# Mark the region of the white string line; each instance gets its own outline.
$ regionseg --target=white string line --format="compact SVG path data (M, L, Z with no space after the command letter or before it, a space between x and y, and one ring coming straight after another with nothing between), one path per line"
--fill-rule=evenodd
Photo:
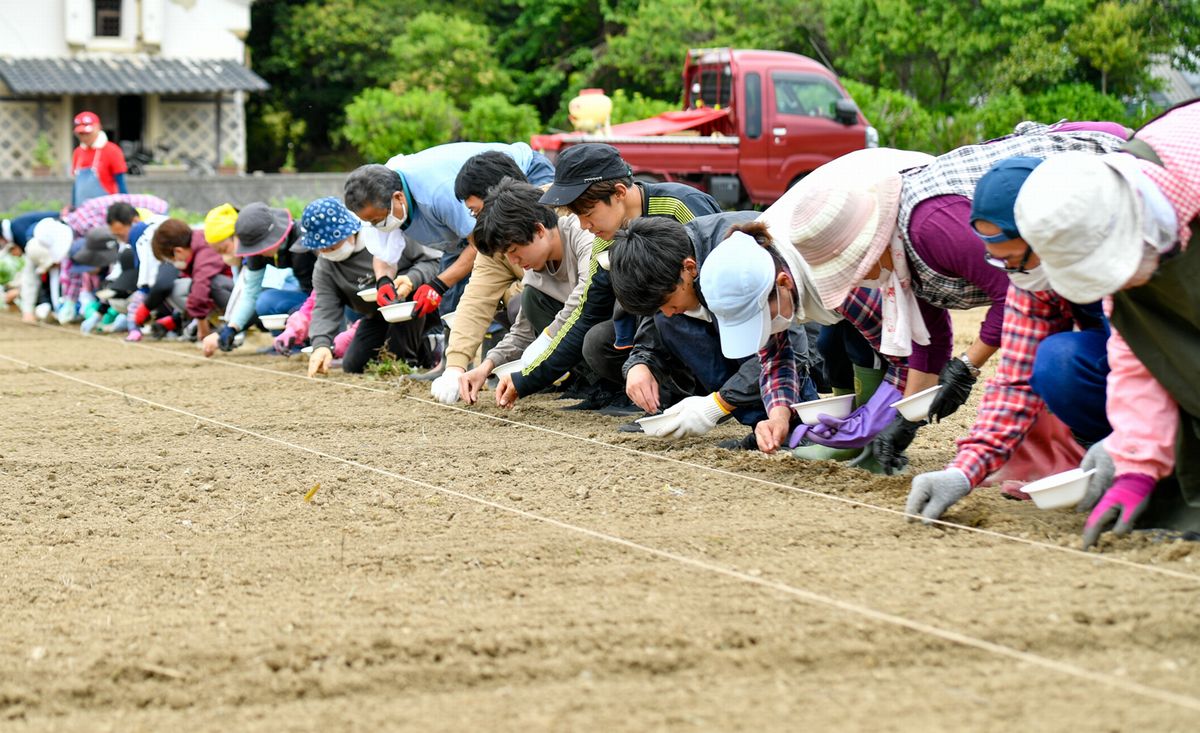
M216 360L171 349L137 342L122 342L143 349L209 364L226 366L350 389L395 396L415 402L574 440L636 455L808 496L884 513L937 526L974 533L979 535L1061 553L1071 556L1184 580L1200 584L1200 575L1097 553L1091 553L1077 548L1058 545L940 519L929 519L901 510L791 485L725 469L632 448L508 418L467 409L456 405L447 405L436 401L354 383L319 379L300 374L235 362L224 359ZM112 340L95 335L68 331L71 335L100 338L103 343L114 344ZM58 330L46 324L36 324L43 329Z
M895 626L996 655L1037 666L1041 668L1161 702L1200 712L1200 699L1102 673L958 632L882 611L863 605L826 596L798 587L699 559L646 545L621 537L538 514L410 477L283 439L151 400L68 374L0 354L0 359L180 415L325 459L377 474L445 495L491 508L596 540L688 566L692 568L772 590L804 601L860 616L883 624Z

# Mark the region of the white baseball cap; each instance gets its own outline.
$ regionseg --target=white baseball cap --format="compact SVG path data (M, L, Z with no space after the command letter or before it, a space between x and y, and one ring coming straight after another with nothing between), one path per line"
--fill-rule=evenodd
M30 240L25 249L25 253L39 273L44 273L67 257L73 240L73 233L70 227L64 223L52 218L47 218L40 221L34 226Z
M735 232L715 248L703 263L699 276L700 286L708 309L717 319L722 351L727 358L736 359L749 356L763 347L769 335L771 318L767 301L775 283L775 266L773 258L754 238L742 232Z

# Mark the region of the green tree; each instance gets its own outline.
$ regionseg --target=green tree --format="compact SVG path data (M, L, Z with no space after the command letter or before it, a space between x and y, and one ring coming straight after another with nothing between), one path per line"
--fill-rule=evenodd
M541 129L541 123L537 110L531 105L511 103L503 94L490 94L473 99L462 121L462 137L467 140L494 142L529 142L530 137Z
M422 12L405 24L404 32L392 40L390 50L393 63L392 90L402 94L415 89L444 91L457 106L466 108L477 97L492 94L511 95L515 90L515 84L496 56L489 27L458 16Z
M671 101L649 98L638 92L628 92L624 89L616 89L611 96L613 105L611 115L611 123L615 124L646 119L668 111L680 109L680 103Z
M1130 93L1146 82L1147 59L1151 52L1166 49L1156 48L1143 21L1151 5L1147 2L1123 3L1108 0L1099 4L1079 23L1071 27L1065 36L1071 51L1100 74L1100 93L1107 94L1112 83L1115 91Z
M411 153L456 139L460 121L460 112L444 92L418 89L399 95L383 88L371 88L360 93L346 109L346 121L340 133L367 161L381 163L399 153Z
M881 146L910 150L917 150L934 153L939 152L932 134L934 129L933 118L915 99L904 93L888 89L882 89L848 79L843 79L843 84L867 119L879 132Z

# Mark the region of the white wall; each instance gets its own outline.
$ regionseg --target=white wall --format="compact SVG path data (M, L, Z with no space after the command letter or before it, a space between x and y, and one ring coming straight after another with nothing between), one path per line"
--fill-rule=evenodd
M248 32L250 24L250 0L163 0L162 56L177 58L222 58L243 61L244 45L241 39Z
M19 57L59 57L67 55L68 49L65 39L64 4L61 0L45 0L35 3L25 0L0 0L0 55Z
M142 34L150 41L160 43L159 50L162 56L176 58L222 58L242 61L244 54L242 38L249 29L251 0L140 0L123 0L122 17L122 37L118 39L92 39L87 42L85 51L111 52L136 51ZM88 0L0 0L0 55L43 58L68 56L72 53L67 41L67 12L75 13L90 35L93 28L94 4ZM143 29L137 10L142 6L147 27Z

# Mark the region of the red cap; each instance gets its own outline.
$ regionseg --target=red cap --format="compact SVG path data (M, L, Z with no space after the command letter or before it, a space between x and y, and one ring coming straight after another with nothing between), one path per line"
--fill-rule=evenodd
M88 133L92 132L98 128L100 124L100 120L95 113L88 111L83 111L76 115L74 119L74 131L77 133Z

